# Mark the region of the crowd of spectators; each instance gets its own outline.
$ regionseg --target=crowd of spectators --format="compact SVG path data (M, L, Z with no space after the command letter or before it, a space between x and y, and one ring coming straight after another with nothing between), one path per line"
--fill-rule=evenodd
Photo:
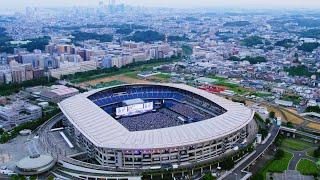
M178 113L179 114L183 116L189 120L195 121L199 121L210 118L210 116L206 113L203 112L201 113L196 109L184 104L176 103L175 105L169 108L171 110Z
M156 112L151 112L135 116L127 117L123 117L117 120L120 123L130 131L137 131L148 130L157 129L175 126L181 125L183 123L178 119L178 115L168 109L163 108Z
M137 131L157 129L175 126L199 121L213 117L208 114L200 111L196 109L185 104L178 103L174 103L173 105L167 108L165 107L159 109L155 112L150 112L134 116L126 117L122 117L118 119L119 124L120 123L130 131Z

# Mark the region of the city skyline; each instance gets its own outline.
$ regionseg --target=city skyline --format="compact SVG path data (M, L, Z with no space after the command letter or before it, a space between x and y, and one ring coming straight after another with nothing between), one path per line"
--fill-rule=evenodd
M118 0L117 3L124 3L129 5L151 7L161 7L184 8L200 8L207 7L205 8L226 7L254 8L264 8L268 9L273 8L305 8L320 9L320 1L314 0L308 0L308 3L302 0L281 0L283 1L269 0L270 1L264 0L260 1L254 0L231 0L227 2L220 0L204 0L194 1L172 0L174 1L166 0L159 1L137 0ZM90 1L86 0L67 0L69 1L61 0L13 0L9 1L4 1L0 2L0 9L21 10L29 6L44 7L81 6L97 6L100 0L94 0ZM110 1L106 0L104 1L107 3Z

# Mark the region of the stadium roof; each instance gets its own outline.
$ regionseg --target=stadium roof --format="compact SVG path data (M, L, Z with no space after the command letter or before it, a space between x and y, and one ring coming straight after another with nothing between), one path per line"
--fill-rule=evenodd
M196 88L181 84L146 84L149 85L154 85L167 86L185 90L195 93L208 99L214 102L228 111L223 114L210 119L184 125L151 130L137 131L130 131L122 125L116 120L93 102L86 97L108 88L95 90L77 95L67 99L59 103L59 107L72 124L89 140L97 147L103 147L119 149L139 149L166 148L175 147L199 143L222 137L231 133L239 130L247 125L252 120L254 113L251 109L218 96Z

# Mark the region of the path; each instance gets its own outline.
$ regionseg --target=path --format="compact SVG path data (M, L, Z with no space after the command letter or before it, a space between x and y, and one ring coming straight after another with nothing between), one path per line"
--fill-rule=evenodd
M314 162L317 160L316 158L312 157L307 154L308 150L317 148L315 147L311 147L313 148L309 148L302 151L296 151L288 149L285 150L288 151L292 153L293 154L293 158L291 159L289 163L288 170L295 170L298 163L300 159L306 159L310 160Z

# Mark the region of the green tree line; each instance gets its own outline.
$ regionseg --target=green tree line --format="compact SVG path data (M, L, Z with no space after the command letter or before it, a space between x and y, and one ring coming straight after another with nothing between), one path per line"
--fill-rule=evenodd
M29 87L41 85L49 85L53 84L56 80L55 78L49 78L49 80L45 77L41 77L41 78L25 81L24 81L20 83L4 84L0 85L0 95L3 96L7 96L18 92L24 88Z

